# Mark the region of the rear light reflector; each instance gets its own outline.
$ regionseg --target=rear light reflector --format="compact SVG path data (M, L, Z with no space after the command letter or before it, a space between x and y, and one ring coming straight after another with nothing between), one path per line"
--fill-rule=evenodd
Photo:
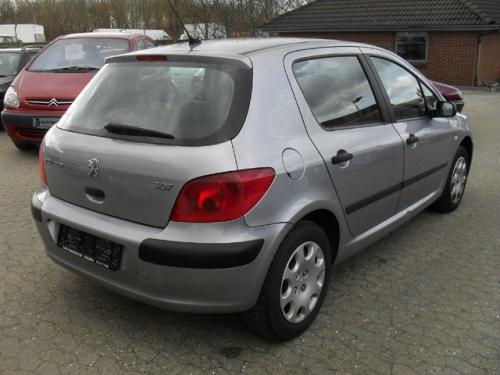
M268 190L274 180L275 174L273 168L259 168L225 173L198 178L187 183L182 189L172 211L171 220L178 222L196 222L201 223L230 221L242 217L256 205Z
M42 146L40 146L39 151L39 169L40 181L44 186L48 186L45 164L42 148Z
M136 57L137 62L138 61L167 61L167 56L161 55L140 55Z

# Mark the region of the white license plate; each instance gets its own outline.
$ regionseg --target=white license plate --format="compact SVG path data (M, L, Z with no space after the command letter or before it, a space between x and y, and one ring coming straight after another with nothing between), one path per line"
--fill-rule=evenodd
M33 118L33 127L39 129L48 129L58 122L60 118L46 117L42 118Z

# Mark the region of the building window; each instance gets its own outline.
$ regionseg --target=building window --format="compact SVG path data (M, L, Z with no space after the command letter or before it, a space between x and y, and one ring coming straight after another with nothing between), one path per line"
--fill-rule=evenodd
M401 33L396 33L396 53L400 56L408 61L418 63L423 63L427 62L428 38L428 34L425 32L405 32Z

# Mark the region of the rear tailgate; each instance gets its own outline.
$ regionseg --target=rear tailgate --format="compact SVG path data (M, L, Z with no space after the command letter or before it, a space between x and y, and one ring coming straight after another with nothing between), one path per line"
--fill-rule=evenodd
M237 169L233 151L230 141L214 145L194 147L163 145L134 142L67 131L54 127L45 137L43 153L50 192L53 196L82 207L115 217L155 227L165 227L168 223L171 211L182 186L191 179L202 176Z

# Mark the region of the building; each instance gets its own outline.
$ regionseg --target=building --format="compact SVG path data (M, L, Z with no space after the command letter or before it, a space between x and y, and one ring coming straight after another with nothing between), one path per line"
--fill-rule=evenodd
M500 80L500 0L318 0L276 18L268 24L261 27L260 31L273 35L339 39L373 44L393 51L408 60L431 79L462 86L485 85Z

